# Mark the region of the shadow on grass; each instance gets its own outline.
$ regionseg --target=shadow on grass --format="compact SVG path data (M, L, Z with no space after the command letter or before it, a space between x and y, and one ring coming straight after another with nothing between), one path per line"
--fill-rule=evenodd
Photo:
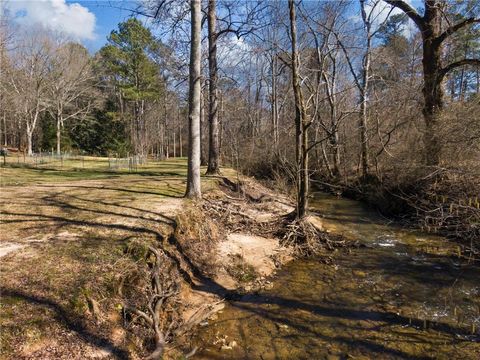
M399 350L391 348L387 344L377 342L367 338L358 339L342 335L334 336L328 336L309 326L309 322L301 318L289 316L288 310L302 310L311 314L313 321L325 319L351 320L356 321L360 320L377 322L389 325L412 326L419 328L423 327L423 319L408 318L392 312L371 310L359 310L339 305L330 307L325 304L311 304L307 302L278 296L257 294L245 296L237 292L228 290L202 273L189 259L181 245L174 236L169 236L167 245L164 237L157 231L143 225L110 224L92 220L81 220L60 216L36 214L29 212L9 212L5 211L0 214L20 217L7 222L31 222L36 224L41 223L38 228L44 227L46 222L53 222L60 226L74 225L126 231L136 235L152 235L165 252L167 256L175 262L183 278L196 290L211 293L231 300L231 305L249 313L272 322L282 323L296 330L300 336L311 336L353 347L360 347L372 352L405 358L424 359L424 357L412 357L408 354ZM175 220L158 212L141 209L127 205L114 204L99 200L92 200L60 193L43 197L42 200L46 205L55 206L63 210L72 210L73 216L77 216L78 212L125 217L126 218L160 222L172 227L176 226ZM12 296L24 296L27 301L49 307L60 313L60 318L67 317L67 327L76 325L58 305L50 300L33 296L13 290L5 290L10 292ZM466 330L444 323L437 322L430 325L433 330L452 336L466 334ZM82 186L70 186L74 188L79 188L91 190L99 190L122 191L162 195L158 193L108 187ZM88 203L115 207L118 211L91 208L73 203L75 201L83 201ZM403 276L424 281L424 277L415 277L411 271L399 272L405 270L401 268L396 270ZM121 209L139 211L140 215L135 215L123 213ZM192 272L195 278L182 268L181 263L186 263ZM433 267L429 265L427 269L419 267L418 271L423 273ZM276 305L280 309L274 310L263 305ZM148 218L146 214L155 215L158 219ZM344 324L345 329L352 330L352 326ZM96 339L97 343L102 343L104 339ZM173 247L176 251L171 251L169 246ZM80 326L79 331L86 330Z
M162 196L176 198L183 198L183 192L176 190L172 189L172 192L176 192L178 194L172 194L168 192L158 192L142 190L136 190L125 188L119 188L103 186L97 186L75 185L62 185L62 187L70 188L75 189L101 190L111 191L124 192L138 194L144 194ZM42 187L48 187L55 188L58 186L52 185L42 185Z
M79 321L75 319L61 306L52 300L40 297L16 290L8 289L0 287L0 294L2 297L13 297L22 300L31 304L48 308L54 312L56 320L71 331L75 332L79 337L88 343L97 347L106 349L112 353L117 359L128 359L128 352L121 348L115 345L109 340L96 334L91 333L86 327L86 326Z
M164 177L168 176L177 177L185 177L187 165L182 162L169 162L165 163L156 163L152 165L153 169L145 168L134 170L123 169L95 168L69 167L63 168L48 166L40 166L32 164L21 164L11 163L4 165L2 163L2 167L16 169L27 169L39 174L38 176L42 176L46 178L53 177L71 179L105 179L123 176L147 176ZM174 166L175 170L172 169Z

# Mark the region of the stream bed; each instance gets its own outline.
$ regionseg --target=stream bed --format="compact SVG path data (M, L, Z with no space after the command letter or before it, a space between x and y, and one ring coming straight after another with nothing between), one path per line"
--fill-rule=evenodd
M358 202L317 192L310 204L311 209L321 214L325 228L332 233L341 234L349 241L355 242L359 246L339 250L328 254L332 261L325 261L325 257L293 261L282 268L273 279L273 286L254 294L249 294L228 303L224 310L205 326L200 328L193 342L200 347L194 359L464 359L480 359L480 265L459 257L459 247L441 237L429 235L392 224Z

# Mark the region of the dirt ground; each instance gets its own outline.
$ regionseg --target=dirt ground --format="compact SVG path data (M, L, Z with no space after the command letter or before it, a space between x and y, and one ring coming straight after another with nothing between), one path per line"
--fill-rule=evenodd
M71 181L68 176L75 170L68 168L59 169L43 168L37 169L1 168L2 183L7 185L0 187L1 211L0 245L1 317L1 354L3 358L64 359L127 357L126 332L121 326L119 311L115 311L115 297L112 287L123 266L131 265L124 258L123 253L126 243L134 238L160 239L170 232L173 225L175 213L181 208L184 182L182 176L186 166L183 162L172 162L134 174L78 170ZM96 314L88 307L92 299L108 311Z
M189 205L183 198L185 183L186 164L185 160L172 160L148 165L134 172L112 172L99 167L96 159L89 159L91 167L62 163L62 168L45 166L37 168L9 167L1 168L0 207L0 310L1 342L0 359L75 359L98 358L136 358L140 349L144 348L146 339L130 336L121 307L117 284L122 275L135 267L135 263L125 255L125 249L130 242L138 240L161 243L175 231L175 216ZM263 278L271 274L277 266L274 255L283 252L277 239L256 236L250 233L230 231L221 235L216 250L217 258L214 262L221 268L234 264L237 273L220 271L215 280L222 288L231 289L252 281L249 271ZM218 310L221 297L200 288L186 294L183 300L187 322L193 319L200 308L213 304ZM245 211L250 218L264 221L290 209L284 202L268 209L248 207ZM218 190L219 178L203 178L203 192L225 197L227 202L236 200ZM233 171L227 170L223 174L232 175Z

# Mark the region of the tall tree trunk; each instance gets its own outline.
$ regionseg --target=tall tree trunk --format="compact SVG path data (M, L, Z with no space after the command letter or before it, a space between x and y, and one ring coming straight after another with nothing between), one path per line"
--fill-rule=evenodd
M441 58L443 48L442 43L453 34L469 25L480 22L480 19L476 19L472 17L463 19L455 24L450 25L447 29L442 32L441 26L441 22L443 15L442 6L442 2L438 0L425 0L424 3L425 8L423 17L418 12L403 0L384 0L389 4L402 10L417 26L422 36L423 54L422 62L423 68L424 85L422 90L424 99L423 113L425 124L424 146L425 148L425 164L431 166L436 166L440 164L441 147L441 143L438 132L438 127L443 106L443 98L442 81L447 73L459 67L466 65L480 66L480 59L465 59L453 62L442 67Z
M425 150L425 157L426 165L431 166L435 166L439 164L440 160L441 145L438 136L438 125L441 112L443 108L443 91L440 83L437 79L438 73L441 68L440 49L432 45L433 37L424 34L423 59L422 59L424 78L424 85L422 90L424 98L423 112L425 124L424 142Z
M370 166L369 162L368 145L367 124L368 120L366 95L362 93L361 98L359 120L359 124L361 147L361 160L362 176L367 176L369 172L369 168Z
M217 90L218 82L217 47L216 16L216 0L208 0L208 32L209 54L208 63L209 61L209 152L207 174L211 175L220 173L219 164L219 137L218 114L218 101Z
M330 145L332 146L333 156L333 176L337 178L340 178L341 174L340 167L340 153L339 142L338 125L335 117L335 121L332 121L331 125L332 129L332 135L330 138Z
M360 92L360 103L359 124L361 147L361 158L362 176L365 177L368 175L370 166L369 162L368 135L368 118L367 107L369 84L371 51L371 42L372 38L371 33L371 25L370 18L366 16L365 5L365 0L360 0L361 5L362 17L367 37L367 44L362 66L362 80Z
M219 92L219 101L220 105L219 112L219 149L223 149L222 144L224 130L223 121L225 112L224 111L224 103L223 99L222 94L223 93Z
M183 152L182 135L182 122L181 124L180 119L179 110L177 106L177 123L179 123L179 151L180 157L183 157Z
M207 164L207 159L205 151L205 105L204 88L202 84L201 88L200 101L200 162L201 166L206 166Z
M4 111L3 116L4 133L4 146L7 146L8 145L7 136L7 128L6 115Z
M299 78L299 57L297 47L297 39L296 16L294 0L288 0L289 9L291 40L292 74L292 79L295 104L296 147L297 185L297 209L296 216L299 220L306 215L308 203L308 190L309 186L308 171L308 149L307 118Z
M173 157L176 158L176 139L175 128L173 131Z
M189 80L189 133L188 156L188 163L187 182L186 197L191 198L201 198L200 167L200 106L201 84L201 0L190 0L191 12L191 34L190 57Z
M326 92L330 110L330 128L328 134L330 146L332 147L333 166L333 170L328 169L331 176L336 178L340 178L340 160L339 137L338 128L337 111L336 88L336 67L335 58L331 57L332 64L331 79L330 81L325 71L322 72L322 76L324 80ZM320 80L320 77L317 79Z
M26 125L27 145L27 153L29 156L33 155L33 135L37 122L39 115L39 103L37 102L36 108L34 112L33 117L31 120L31 122L27 120Z
M423 112L425 124L424 145L425 143L425 157L426 165L435 166L439 164L440 158L441 146L437 131L440 115L443 108L443 91L441 85L441 81L438 80L439 73L442 68L441 57L441 48L435 40L440 35L441 27L440 20L441 14L438 3L427 1L426 5L422 35L423 45L423 56L422 60L424 80L423 94L424 98L424 103Z
M272 113L272 133L274 145L275 153L278 149L278 139L279 141L278 134L278 106L277 83L278 61L277 55L273 53L271 63L272 89L271 109Z
M61 123L59 115L57 113L56 131L56 147L57 155L61 155Z
M56 116L56 145L57 155L61 155L61 130L63 121L62 116L62 109L60 108L58 108Z
M27 154L30 156L34 155L33 154L33 144L32 146L33 140L32 142L33 134L33 129L31 129L27 124L27 133L26 131L27 137Z
M162 149L163 157L167 159L169 158L168 145L168 136L167 125L168 121L167 116L168 118L167 105L167 100L165 97L164 104L164 111L163 134L162 139L163 137L162 145Z

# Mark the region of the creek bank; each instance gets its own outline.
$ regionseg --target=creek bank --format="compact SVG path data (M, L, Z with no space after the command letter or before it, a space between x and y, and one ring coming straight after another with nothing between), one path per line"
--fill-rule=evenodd
M334 234L342 234L346 239L359 241L361 246L344 248L330 253L333 261L327 262L320 256L292 261L277 272L273 286L230 300L226 307L197 332L192 344L200 347L194 359L319 358L375 358L388 359L411 358L452 358L477 359L480 354L480 335L478 331L479 287L480 268L458 256L457 246L440 237L414 231L386 222L384 218L361 203L316 192L309 205L321 213L323 226Z
M213 180L217 183L205 192L201 202L185 201L184 206L176 213L173 230L161 243L148 245L146 250L131 249L132 254L144 253L143 257L147 263L154 261L144 272L146 278L151 277L153 283L160 282L148 291L151 303L171 293L171 300L164 300L162 313L170 312L165 321L171 325L163 325L160 336L167 342L173 342L180 347L161 346L167 358L179 356L196 351L195 349L181 344L187 344L190 336L197 328L207 325L225 305L224 300L237 298L250 293L254 293L272 286L272 276L283 266L298 256L294 245L285 244L284 231L278 231L285 226L285 220L295 209L289 199L266 188L250 178L242 177L236 182L224 177ZM317 233L323 233L322 220L318 217L312 214L305 221ZM144 306L139 301L135 307L129 306L133 302L126 300L123 305L126 311L138 315ZM155 325L153 317L145 317L147 325ZM146 346L147 354L159 349ZM224 343L225 347L233 346L229 343ZM173 288L173 292L164 290ZM168 272L168 278L163 275Z
M381 180L375 176L371 176L346 183L342 181L332 181L328 179L316 178L312 182L315 189L339 196L360 201L377 210L384 216L404 226L419 229L427 233L443 236L455 243L460 245L462 253L469 258L480 258L480 252L480 190L479 177L475 173L443 168L419 168L399 174L394 173L385 175Z

